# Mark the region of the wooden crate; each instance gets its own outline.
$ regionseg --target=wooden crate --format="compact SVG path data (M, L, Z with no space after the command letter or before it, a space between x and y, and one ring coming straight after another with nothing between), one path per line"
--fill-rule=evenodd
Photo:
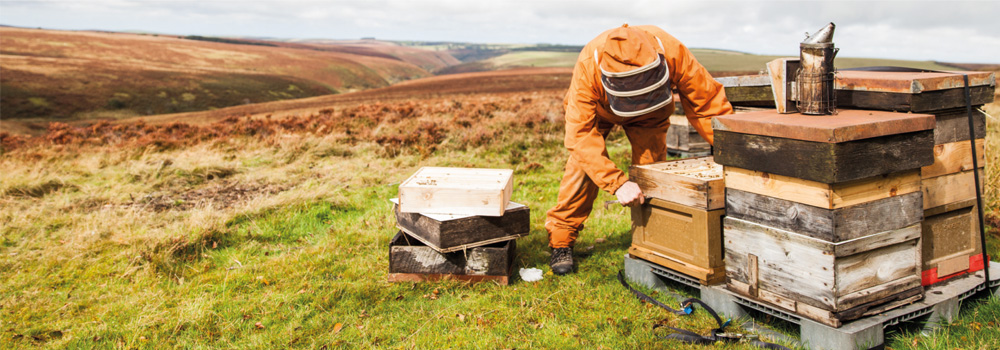
M670 150L680 151L692 153L710 151L711 146L697 131L689 122L685 116L670 116L670 126L668 129L666 137L667 147Z
M724 205L725 185L723 179L722 166L715 163L712 156L708 156L642 165L634 165L630 167L629 172L630 180L636 182L646 196L674 202L679 204L707 210L722 209Z
M933 149L934 161L932 165L925 166L921 168L921 177L926 179L944 175L953 174L973 169L973 162L971 146L972 142L968 140L935 145ZM978 165L983 168L985 161L985 140L982 138L976 140L976 153Z
M828 209L842 208L906 194L921 191L920 169L916 169L879 176L839 183L829 184L728 166L724 168L725 184L728 189L735 189ZM926 204L926 192L924 198Z
M725 213L725 209L707 210L686 206L663 200L653 198L639 207L632 207L633 239L629 254L669 268L701 280L703 284L709 285L725 281L725 268L723 262L721 219Z
M399 185L399 204L401 212L409 213L457 214L491 216L502 216L511 197L512 189L513 170L507 169L447 168L433 167L423 167Z
M833 327L839 327L843 322L878 313L922 298L920 273L921 255L920 239L921 231L920 224L837 243L830 242L726 216L724 220L726 273L728 280L728 288L735 292Z
M782 199L730 188L726 192L726 216L796 233L830 242L836 243L919 224L924 217L922 192L914 192L834 209L826 209Z
M428 246L442 253L447 253L514 239L527 235L530 230L530 210L526 205L510 202L503 216L496 217L463 215L408 213L401 212L398 205L394 205L397 227L410 236L419 240Z
M963 75L952 73L920 72L884 72L840 70L835 77L836 98L838 107L843 107L911 112L935 111L965 106ZM994 72L961 72L969 75L971 97L973 106L993 102L996 82Z
M720 164L826 183L843 182L917 168L933 164L933 138L934 116L926 114L910 114L872 111L842 110L835 116L812 116L797 114L779 114L773 110L715 117L713 121L715 136L715 161Z
M983 269L984 263L980 241L978 215L975 200L968 200L939 207L925 212L925 219L922 224L922 285L927 286L967 273Z
M976 199L975 176L972 170L956 173L923 179L921 183L921 190L923 191L924 209L927 210L958 202ZM979 186L982 191L986 179L983 172L984 168L979 167Z
M960 141L970 140L967 111L965 107L961 108L934 112L935 118L934 137L936 145ZM973 119L976 139L980 139L985 138L986 132L986 114L976 106L973 106Z
M389 252L389 270L388 279L391 283L408 281L415 282L449 279L474 282L493 281L507 286L513 268L516 249L516 240L510 240L486 246L471 248L465 251L446 253L441 253L425 245L420 241L399 230L390 243Z

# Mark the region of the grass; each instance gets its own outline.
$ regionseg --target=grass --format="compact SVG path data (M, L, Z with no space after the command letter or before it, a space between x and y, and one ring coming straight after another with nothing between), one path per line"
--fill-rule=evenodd
M556 348L701 348L656 339L650 327L658 322L706 333L714 323L704 311L683 319L637 301L614 279L631 239L628 212L622 207L596 208L576 248L580 273L559 277L550 274L543 212L554 205L561 171L567 155L562 145L561 93L506 96L475 95L462 99L432 99L333 111L350 118L317 128L223 136L173 146L148 143L143 148L124 143L25 146L0 155L0 285L0 347L5 348ZM396 231L388 200L396 195L397 185L421 166L501 167L515 169L514 200L532 208L531 233L518 241L517 267L537 267L547 272L541 282L514 281L511 285L455 283L386 283L389 241ZM964 308L960 318L930 338L903 329L888 337L891 349L998 348L1000 300L991 297ZM629 145L619 129L608 138L609 153L622 169L628 166ZM990 119L988 179L996 179L997 121ZM997 211L996 180L992 181L987 209ZM435 137L413 140L405 137L414 130ZM720 349L750 349L748 345L718 344ZM996 256L998 239L991 234L990 251ZM653 293L655 297L675 305L668 296ZM356 134L368 123L371 134ZM603 193L597 202L612 199Z

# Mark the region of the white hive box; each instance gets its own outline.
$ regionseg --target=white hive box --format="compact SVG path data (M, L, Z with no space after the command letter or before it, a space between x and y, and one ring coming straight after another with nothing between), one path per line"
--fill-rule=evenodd
M487 216L502 216L511 198L513 170L506 169L423 167L399 185L399 210L404 213L447 214L457 214Z

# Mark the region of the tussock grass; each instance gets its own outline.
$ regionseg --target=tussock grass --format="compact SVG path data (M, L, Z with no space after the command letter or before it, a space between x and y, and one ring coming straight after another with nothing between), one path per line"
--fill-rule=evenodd
M658 322L706 333L715 323L704 311L682 319L636 300L614 279L631 239L627 208L597 206L575 249L580 273L559 277L549 274L544 212L554 205L565 158L557 94L504 104L502 100L456 101L462 108L418 109L411 115L405 103L351 110L360 121L362 112L381 113L372 125L379 133L358 136L356 132L276 129L162 147L150 142L139 148L128 142L61 146L27 144L0 157L0 302L0 345L13 348L543 348L656 348L703 349L655 338L650 326ZM518 241L517 267L537 267L547 272L543 281L505 286L447 281L423 284L386 282L389 240L397 232L388 199L396 196L397 185L421 166L499 167L515 169L514 200L532 208L531 233ZM895 349L942 349L997 346L1000 300L986 299L965 308L961 317L932 339L908 332L895 332L888 345ZM629 143L619 129L608 138L609 153L622 169L628 167ZM52 181L63 185L40 196L19 196L13 188L46 187ZM407 139L407 130L434 123L438 136ZM678 304L665 294L645 290L672 306ZM989 135L990 153L998 131L994 121ZM994 191L989 208L996 209L995 181L986 185ZM718 344L721 349L749 349L744 345ZM991 236L990 252L999 252L996 236ZM613 199L604 193L597 202Z

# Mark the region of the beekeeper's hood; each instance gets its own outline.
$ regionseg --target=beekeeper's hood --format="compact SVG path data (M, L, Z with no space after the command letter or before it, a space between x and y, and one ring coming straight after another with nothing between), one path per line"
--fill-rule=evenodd
M594 58L601 72L601 78L612 112L621 117L634 117L651 112L672 103L672 96L669 81L669 71L664 58L663 46L658 38L639 29L631 28L627 24L609 32L602 49L595 49Z

